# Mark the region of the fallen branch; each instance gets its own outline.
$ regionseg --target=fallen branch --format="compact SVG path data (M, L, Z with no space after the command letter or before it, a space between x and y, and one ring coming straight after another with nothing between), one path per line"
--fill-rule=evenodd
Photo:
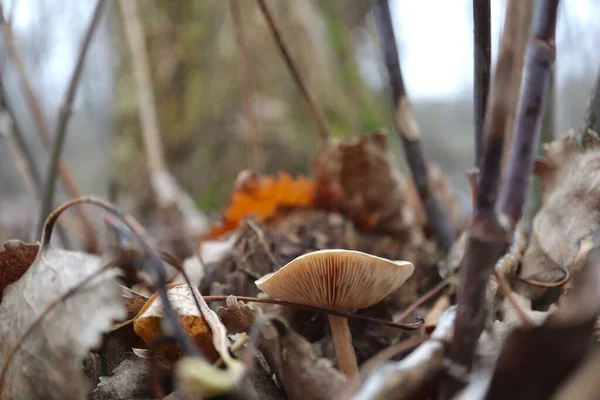
M41 231L47 217L53 209L55 185L63 147L67 131L68 123L72 112L72 108L78 84L84 67L85 59L96 29L99 24L106 1L104 0L98 0L92 14L92 17L86 31L82 41L76 63L66 91L64 100L60 109L50 157L48 170L45 182L41 205L41 212L39 218L38 231Z
M410 109L410 104L403 81L388 0L378 0L375 4L375 13L380 43L388 73L395 109L395 120L398 131L401 137L407 161L409 165L420 197L426 211L429 225L432 229L437 240L442 248L449 249L454 241L454 233L448 217L444 211L441 203L436 197L430 186L427 170L427 165L421 144L419 128Z
M474 137L475 159L475 166L480 168L484 145L483 127L490 81L491 61L491 6L489 0L473 0L474 42Z
M52 145L52 137L43 115L40 104L26 75L24 64L16 45L11 26L4 18L4 13L2 4L0 2L0 25L2 25L2 32L7 53L15 65L17 71L20 78L22 91L29 106L34 122L41 137L44 146L46 150L50 150ZM95 232L89 219L80 207L76 207L76 211L83 227L86 245L87 249L92 252L98 253L100 249ZM80 192L69 171L65 164L59 160L58 169L59 174L68 194L72 198L80 197Z
M279 29L266 3L266 0L256 0L272 35L291 75L299 90L302 98L308 108L312 120L322 140L325 140L331 136L320 111L316 103L309 92L294 61L293 60L285 43L282 37Z
M583 126L579 133L580 137L585 136L590 129L600 135L600 68L599 68L595 78L594 84L591 93L586 109Z

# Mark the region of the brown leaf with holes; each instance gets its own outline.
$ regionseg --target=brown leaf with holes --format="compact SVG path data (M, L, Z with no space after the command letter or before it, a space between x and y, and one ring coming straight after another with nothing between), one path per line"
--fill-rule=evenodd
M274 216L281 207L309 207L313 205L316 189L316 185L308 178L301 176L294 178L286 172L280 173L278 177L260 176L251 171L244 171L239 174L231 199L230 205L224 213L219 225L212 227L209 237L216 238L235 229L243 219L252 215L258 217L259 221L264 221Z
M559 267L570 268L585 254L580 254L582 241L600 227L600 140L591 137L583 148L578 144L573 131L559 139L545 146L547 167L551 165L541 177L544 194L543 205L533 221L533 233L531 242L524 256L520 277L547 282L559 281L564 275ZM545 292L531 289L520 283L516 288L534 299Z
M16 281L24 274L34 261L39 249L39 243L33 243L29 244L18 240L11 240L3 244L4 250L0 252L0 303L2 300L2 294L5 288L10 284Z
M314 179L322 188L318 198L318 204L326 208L339 211L347 215L360 227L365 230L378 230L388 232L400 232L413 222L414 216L406 204L406 181L398 169L393 167L388 149L387 137L385 133L379 131L369 135L343 141L332 139L322 142L319 147L312 166Z

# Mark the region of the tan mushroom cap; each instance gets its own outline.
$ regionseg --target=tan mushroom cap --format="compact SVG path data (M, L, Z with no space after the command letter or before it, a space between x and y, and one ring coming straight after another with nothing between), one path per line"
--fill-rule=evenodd
M305 305L333 308L339 307L360 309L369 307L379 302L401 286L413 274L414 268L412 263L405 261L393 261L357 251L333 249L312 252L296 258L274 273L266 275L255 282L259 289L272 297Z

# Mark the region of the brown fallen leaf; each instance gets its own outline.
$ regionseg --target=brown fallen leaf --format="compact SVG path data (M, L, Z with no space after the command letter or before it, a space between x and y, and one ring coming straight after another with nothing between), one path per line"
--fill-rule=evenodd
M544 203L533 222L533 230L531 242L523 258L520 277L527 279L548 282L556 282L565 276L561 268L569 268L584 254L579 254L582 241L600 227L600 153L600 140L592 138L584 149L577 142L574 133L570 133L545 146L547 161L547 168L541 177L544 194ZM546 291L534 290L522 284L518 284L515 289L533 299L540 297Z
M260 328L257 346L272 370L276 375L283 386L289 399L322 400L335 398L343 389L347 382L346 378L334 368L328 359L316 357L310 343L295 332L282 319L274 318ZM219 308L218 313L222 320L229 330L239 333L248 332L262 313L259 309L238 301L231 295L227 301L228 308Z
M213 345L213 337L211 329L203 315L198 308L192 295L202 298L196 288L193 293L187 284L169 284L167 288L167 293L172 306L179 316L179 321L186 332L195 342L204 354L211 362L215 362L220 357ZM134 331L150 346L155 346L161 335L161 323L164 313L162 301L158 294L154 294L145 304L134 319L133 324ZM177 343L162 343L157 346L157 351L164 357L172 361L176 360L182 355Z
M313 162L312 168L315 181L323 188L317 199L318 204L328 209L339 211L347 215L361 228L367 230L372 229L385 232L401 232L414 221L414 214L406 204L406 181L398 169L393 167L388 149L387 136L384 132L378 131L369 135L345 141L330 139L321 143Z
M39 243L33 243L29 244L18 240L11 240L3 244L4 250L0 252L0 303L2 300L2 294L5 288L10 284L18 280L26 271L34 261L39 249Z
M101 258L87 254L50 248L37 256L34 262L20 279L6 288L0 310L0 369L5 371L4 384L0 386L0 399L18 398L29 399L85 399L87 392L82 363L89 350L100 343L102 333L110 330L112 321L125 318L126 314L121 299L120 290L115 279L118 271L113 269L100 272L103 265ZM8 366L8 359L22 337L37 319L52 304L56 304L21 344ZM57 302L66 293L76 287L80 288L64 301ZM88 284L80 285L93 274L98 274Z

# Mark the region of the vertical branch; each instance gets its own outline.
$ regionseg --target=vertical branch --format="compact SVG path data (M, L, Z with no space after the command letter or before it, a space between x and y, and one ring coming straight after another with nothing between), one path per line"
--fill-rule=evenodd
M404 85L389 7L388 0L378 0L375 4L375 13L381 47L383 52L388 73L395 109L395 121L403 143L406 157L422 202L426 211L429 224L438 242L442 248L448 249L454 241L454 234L449 220L436 196L430 187L425 158L421 145L419 128L410 109L410 103Z
M62 151L67 131L68 124L72 111L72 107L78 85L83 69L86 56L96 29L99 24L106 1L104 0L98 0L94 9L91 19L80 46L80 49L73 72L68 85L63 102L60 108L49 164L42 200L41 212L39 217L38 230L41 232L47 217L53 209L54 190Z
M516 116L523 78L523 73L527 44L529 40L534 11L536 0L521 0L517 6L519 7L518 18L515 25L516 31L514 39L514 43L515 55L513 59L512 69L512 73L515 78L511 82L509 93L510 102L506 127L507 131L505 136L502 169L502 176L505 176L506 171L508 164L509 151L514 134Z
M491 58L491 11L490 0L473 0L474 42L474 132L475 166L481 168L481 159L483 154L484 144L483 127L490 80Z
M22 91L29 106L33 121L36 126L46 150L50 150L52 143L52 138L48 127L43 116L40 104L26 75L24 65L16 45L11 26L4 18L4 13L2 4L0 2L0 23L5 47L8 55L12 60L15 65L20 78ZM86 215L80 207L76 207L76 211L81 221L85 236L86 246L89 251L98 252L98 243L91 223ZM75 198L80 197L80 193L69 171L63 162L59 161L58 170L61 178L70 197Z
M590 129L600 135L600 67L597 73L586 110L582 129L579 134L583 137Z
M147 162L154 194L159 208L164 211L173 206L178 210L184 222L184 227L190 236L200 235L208 228L208 219L201 211L197 209L190 195L181 188L175 179L168 171L164 157L164 153L160 135L160 130L153 91L148 53L137 1L119 1L128 44L131 54L137 91L138 109Z
M231 19L234 33L238 56L238 67L244 98L248 123L247 134L248 132L248 140L251 144L252 163L254 170L258 172L262 171L264 160L262 149L258 120L254 109L252 88L249 76L244 39L239 0L229 0Z
M266 3L266 0L257 0L260 9L267 23L269 29L285 62L288 69L301 94L302 98L307 106L313 122L322 140L326 140L330 135L329 131L318 107L308 90L301 76L299 71L294 62L282 37L279 29Z
M463 375L471 369L478 340L486 321L487 308L485 300L485 293L494 265L502 253L507 240L507 233L500 225L495 214L495 207L501 173L502 156L510 106L510 92L513 80L520 79L513 67L516 51L515 47L518 40L523 11L522 0L509 0L506 10L505 21L496 68L493 79L484 122L485 148L475 206L469 228L469 235L460 274L460 284L457 297L458 304L453 337L448 354L450 361L451 376L443 380L440 395L440 399L450 399L464 385L451 375Z
M507 175L500 198L500 211L507 218L511 228L515 227L520 218L530 180L537 140L541 127L541 117L543 113L545 104L545 96L549 86L555 57L555 37L557 13L559 0L542 0L539 4L534 33L528 48L523 88L518 107L514 139L512 143Z

